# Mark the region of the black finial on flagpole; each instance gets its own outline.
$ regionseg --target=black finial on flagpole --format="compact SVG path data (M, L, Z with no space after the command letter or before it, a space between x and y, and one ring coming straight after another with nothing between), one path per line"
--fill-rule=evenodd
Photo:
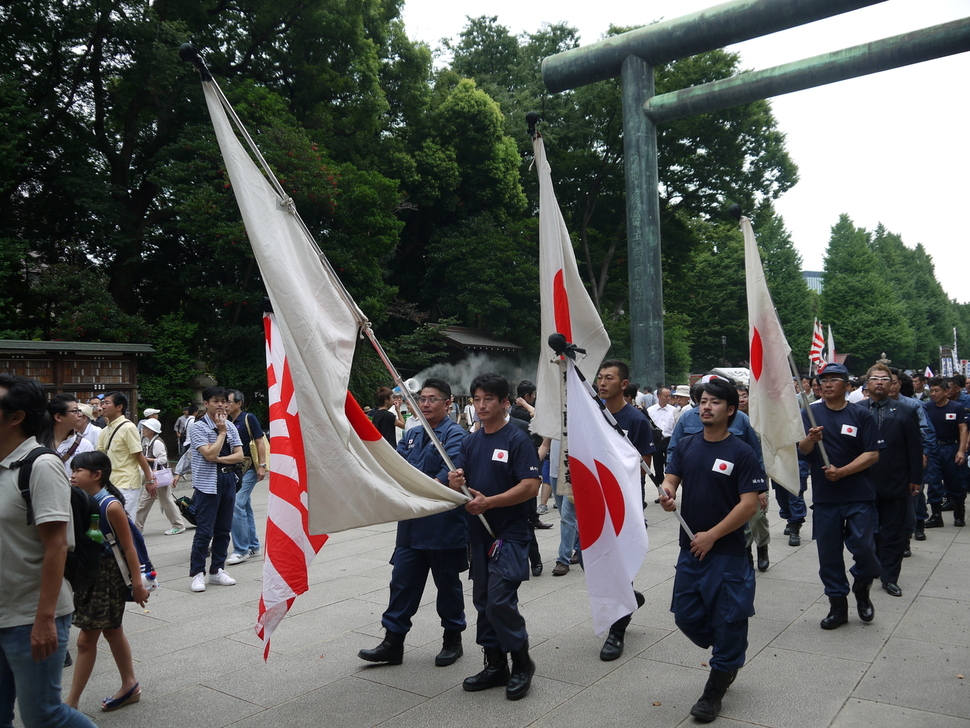
M526 114L526 119L528 127L528 132L531 138L535 139L537 135L536 125L540 118L540 115L536 112L533 111Z
M213 79L201 55L197 49L189 43L183 43L179 48L179 56L182 61L192 64L199 72L203 81L212 81Z
M557 355L565 356L575 361L577 353L585 354L586 350L580 348L574 344L568 342L563 334L557 332L548 337L548 343Z
M735 203L729 207L729 212L739 223L742 215L742 209L739 204Z

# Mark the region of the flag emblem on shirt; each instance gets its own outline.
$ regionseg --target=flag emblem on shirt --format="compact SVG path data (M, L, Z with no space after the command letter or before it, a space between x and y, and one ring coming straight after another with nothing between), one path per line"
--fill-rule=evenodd
M857 427L847 424L843 424L841 430L841 434L850 436L855 437L857 434Z
M956 418L956 413L945 413L945 419L948 420L955 420Z
M493 452L492 459L493 461L506 462L508 461L508 451L501 449L495 449Z
M712 471L726 475L731 475L734 467L734 463L720 459L716 459L712 468Z

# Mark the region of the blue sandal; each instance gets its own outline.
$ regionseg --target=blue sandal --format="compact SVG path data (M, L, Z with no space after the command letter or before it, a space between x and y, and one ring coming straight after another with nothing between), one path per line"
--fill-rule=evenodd
M138 702L140 701L141 693L139 683L136 683L128 692L117 698L109 696L102 701L101 709L106 712L116 710L126 705Z

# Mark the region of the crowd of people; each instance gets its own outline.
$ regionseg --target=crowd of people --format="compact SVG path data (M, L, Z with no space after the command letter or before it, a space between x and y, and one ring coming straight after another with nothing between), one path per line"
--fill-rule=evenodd
M224 568L258 555L261 548L250 499L254 486L267 475L267 443L257 417L244 411L244 395L239 390L210 387L202 392L203 406L189 405L174 425L180 465L174 475L157 408L147 408L137 425L127 417L129 400L123 392L110 392L81 403L74 394L62 393L48 398L41 383L23 376L0 374L0 685L0 723L11 725L16 700L24 726L94 726L77 706L94 667L99 637L104 634L121 679L120 689L100 702L103 711L112 711L140 701L142 694L122 622L127 601L145 605L150 593L142 575L146 560L136 549L153 503L158 500L171 528L163 533L176 536L187 530L172 493L179 477L191 472L193 491L189 507L196 527L188 560L191 592L205 591L207 583L230 587L236 583ZM91 528L85 536L106 544L98 570L85 585L73 589L65 569L77 538L75 497L69 484L92 498ZM61 701L62 668L72 663L68 645L71 625L78 627L77 658L69 694ZM19 468L25 467L26 486L19 485Z
M150 592L121 574L140 568L127 529L140 532L156 499L176 536L187 528L171 492L180 478L191 472L194 532L187 570L191 592L236 584L225 568L259 555L260 544L251 502L253 488L266 477L268 454L263 430L238 390L211 386L202 392L202 407L187 407L175 425L180 464L172 469L157 409L147 408L137 425L127 418L128 398L118 391L80 403L70 394L49 398L34 379L1 374L0 391L0 668L8 684L0 693L0 716L12 716L16 698L25 725L93 726L76 708L94 664L98 640L103 632L119 672L122 687L101 702L104 711L138 702L141 692L122 624L126 600L144 604ZM472 381L468 406L457 407L450 383L434 377L423 382L415 401L449 458L444 457L394 389L379 388L372 416L375 427L411 465L445 485L468 492L471 501L449 512L398 523L382 642L359 652L361 660L392 665L403 664L405 640L431 574L443 636L435 666L453 666L463 655L462 633L468 628L460 574L471 571L477 642L484 656L483 669L461 683L466 692L503 687L509 701L528 695L536 668L517 594L521 583L544 572L534 530L553 525L539 520L539 507L552 497L560 516L560 540L552 575L561 578L583 562L574 503L564 483L562 442L532 435L528 428L536 406L536 386L524 379L513 392L504 377L484 373ZM800 546L810 484L820 581L831 606L819 627L832 631L849 621L849 594L863 623L876 619L871 590L877 578L887 595L901 597L900 573L914 541L927 540L927 530L944 526L944 512L951 511L953 526L964 526L970 396L963 376L924 379L878 362L856 381L842 364L830 363L792 387L801 402L804 436L799 442L800 493L773 486L790 546ZM754 613L755 571L769 569L767 514L770 482L765 476L760 442L747 417L748 388L712 371L692 385L637 389L624 361L606 360L596 376L597 395L638 452L664 511L677 509L693 535L682 531L671 605L678 628L698 646L712 649L709 677L690 714L703 723L713 720L746 658L748 620ZM102 533L118 535L119 559L106 559L95 584L73 593L63 575L68 550L71 497L68 480L102 504ZM613 623L598 657L606 662L621 657L631 614ZM78 663L69 695L61 701L61 669L69 663L68 642L71 623L78 627ZM34 461L26 496L17 485L17 468L29 452L50 447ZM854 559L847 574L843 549ZM649 502L641 480L643 507Z

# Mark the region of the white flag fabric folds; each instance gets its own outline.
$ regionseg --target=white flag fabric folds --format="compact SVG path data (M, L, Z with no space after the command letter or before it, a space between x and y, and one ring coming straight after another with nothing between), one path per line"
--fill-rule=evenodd
M749 385L749 415L752 426L760 437L766 474L793 494L798 495L800 486L796 444L804 435L801 418L796 400L789 355L791 351L769 293L759 252L750 220L742 216L741 223L745 244L746 285L749 320L750 366L752 375Z
M207 104L230 179L273 310L298 402L305 456L309 534L331 533L363 526L408 519L445 511L468 499L424 474L407 464L378 433L346 391L358 328L366 319L323 261L288 199L284 201L260 171L234 133L214 82L203 82Z
M587 351L584 360L588 369L597 371L610 347L609 337L580 277L572 244L556 197L541 135L537 134L533 141L534 157L540 187L539 224L540 311L540 352L537 370L537 391L536 412L530 426L531 430L539 436L562 439L562 370L547 342L551 334L560 333L570 342Z
M835 343L832 331L831 325L828 325L827 354L827 361L831 363L837 363Z
M599 405L580 379L573 361L567 360L566 390L569 419L569 446L568 457L578 526L594 632L601 637L615 621L634 612L637 608L632 584L643 563L649 544L643 517L640 484L640 455L626 437L610 425Z

